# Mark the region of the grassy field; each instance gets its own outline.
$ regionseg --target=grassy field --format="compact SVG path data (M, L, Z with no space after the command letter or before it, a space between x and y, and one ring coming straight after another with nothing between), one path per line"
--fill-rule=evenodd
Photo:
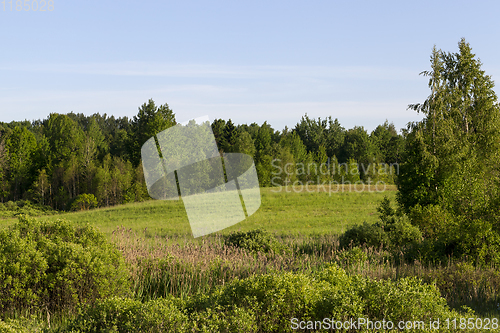
M378 220L377 207L385 196L394 201L397 190L393 185L383 192L369 191L358 192L345 189L332 194L320 187L288 189L261 188L262 203L260 209L248 219L222 231L193 240L188 220L182 201L150 201L80 212L37 217L41 220L51 221L62 218L75 225L90 223L103 232L120 252L127 267L128 291L124 300L111 298L103 300L112 306L107 310L88 310L98 317L95 322L103 325L109 316L116 316L115 305L120 308L137 301L145 307L156 301L173 302L162 320L170 318L171 311L189 311L189 317L182 319L201 325L208 322L218 327L221 318L233 318L240 326L240 320L257 323L269 320L285 320L289 314L281 314L268 308L266 304L278 304L294 313L301 313L302 297L283 302L275 283L285 283L290 286L301 279L308 279L298 290L317 282L317 277L329 270L332 264L339 266L333 285L339 281L351 281L360 294L342 293L341 289L331 289L323 282L315 286L337 300L347 296L334 311L340 315L349 309L352 302L363 301L363 315L372 318L381 318L388 315L398 319L421 318L428 315L450 317L463 316L476 318L464 305L473 309L480 318L498 318L500 311L500 273L496 267L476 267L467 261L453 260L439 265L405 262L399 253L392 253L386 249L366 247L341 248L337 236L350 227L364 222L373 223ZM225 305L205 303L207 295L217 300L218 290L227 291L236 282L248 287L260 279L269 279L276 282L260 285L259 294L266 295L259 304L259 319L242 317ZM53 325L47 332L64 332L72 320L83 325L88 322L87 313L77 318L75 312L53 312L50 321L45 310L35 311L32 319L23 319L23 314L8 315L4 318L22 318L14 322L31 332ZM259 227L271 233L256 250L230 242L232 231L250 231L246 237ZM399 288L415 277L427 284ZM2 219L0 227L14 223L15 219ZM125 320L128 314L116 323L126 326L134 323ZM246 328L236 326L231 332L247 332ZM242 315L255 310L242 305ZM324 308L321 295L317 300L319 308ZM278 246L266 251L265 244ZM216 316L211 309L218 306ZM254 332L269 332L266 328ZM279 332L291 331L282 327ZM428 292L437 288L435 295ZM400 307L401 301L409 304ZM151 310L156 313L158 306Z
M376 208L384 196L388 196L391 200L395 199L396 186L387 186L385 191L355 191L346 187L335 192L328 192L328 188L310 186L307 190L303 188L261 188L261 206L258 211L247 219L221 232L226 233L237 230L246 231L259 228L281 235L294 234L310 235L327 234L340 234L350 226L365 222L374 223L377 219ZM66 219L77 224L88 223L95 226L110 237L114 230L122 226L132 231L142 233L148 236L191 236L191 231L186 213L182 201L150 201L80 212L67 213L51 216L39 217L44 220ZM13 223L16 219L5 219L0 221L1 225L8 225Z

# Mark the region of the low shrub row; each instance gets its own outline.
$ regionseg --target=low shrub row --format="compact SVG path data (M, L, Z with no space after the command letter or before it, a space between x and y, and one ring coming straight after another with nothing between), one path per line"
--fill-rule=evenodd
M4 203L0 203L0 218L4 218L15 217L21 215L31 216L52 215L59 213L54 210L49 206L46 206L39 204L26 200L20 200L18 201L9 201Z
M343 322L365 317L373 321L384 320L396 323L403 321L422 321L427 324L438 319L442 322L447 318L460 317L458 313L451 311L435 286L426 284L415 278L404 278L397 281L369 279L356 275L350 276L341 268L334 264L323 270L313 274L281 272L253 276L245 279L232 281L210 293L197 295L184 300L172 297L152 300L143 303L139 301L125 298L111 298L100 301L83 309L79 315L59 332L252 332L292 332L295 324L301 321L307 322L321 321L321 329L330 330L330 320ZM365 327L358 327L359 332L367 331Z

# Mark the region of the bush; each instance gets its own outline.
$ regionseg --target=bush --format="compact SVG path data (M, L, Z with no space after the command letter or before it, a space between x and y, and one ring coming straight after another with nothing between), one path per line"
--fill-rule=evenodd
M408 248L419 242L423 240L422 234L418 227L412 225L404 214L403 216L393 216L388 219L384 222L378 222L377 226L381 227L388 235L390 242L391 246L397 249L401 249Z
M33 203L29 201L25 200L20 200L15 202L9 201L6 203L0 203L0 217L15 217L21 215L34 216L49 215L53 215L58 213L54 210L49 206L45 206L40 204Z
M19 331L14 328L10 325L0 320L0 333L18 333Z
M122 298L112 298L98 301L93 305L84 307L76 318L65 327L61 328L59 332L245 332L291 332L292 317L307 321L321 320L327 318L343 321L353 318L368 318L373 321L380 320L393 320L396 324L401 320L412 320L425 321L449 318L460 318L459 314L450 310L434 285L426 284L415 278L403 278L396 281L371 279L349 274L337 265L332 264L319 271L309 274L286 272L277 272L261 275L255 275L245 279L237 279L208 293L200 293L184 301L173 297L161 298L143 303L137 300ZM474 314L470 312L467 316L473 318Z
M428 323L430 319L442 318L446 318L451 312L448 307L445 299L440 296L440 292L435 285L426 284L414 277L406 277L396 281L386 280L367 280L362 288L359 289L359 295L365 301L363 314L368 318L376 318L396 321L405 320L416 320L423 321Z
M92 306L83 307L78 316L65 326L61 327L57 332L71 332L75 333L96 332L148 332L153 333L174 332L178 333L189 332L204 332L208 333L217 332L258 332L255 317L251 310L235 307L226 307L218 306L188 315L185 310L183 302L178 299L171 297L152 300L143 303L137 300L113 297L108 299L99 301Z
M339 256L340 261L346 265L347 266L358 265L368 260L368 256L367 255L362 249L358 247L353 248L342 252Z
M252 252L261 252L268 253L272 252L277 253L287 253L291 250L285 245L281 243L271 234L261 229L257 229L246 232L234 232L226 236L225 237L225 244L229 246L233 246L245 249Z
M339 240L341 248L346 248L350 246L366 246L371 247L405 251L405 250L413 247L423 239L422 234L417 226L412 225L406 215L396 210L391 207L389 199L386 196L378 208L379 216L380 220L376 223L372 225L365 222L363 225L357 225L348 230L340 236Z
M408 215L412 224L418 227L421 231L424 237L429 240L437 240L438 237L448 233L458 225L451 214L438 205L429 205L424 207L419 205L416 205L410 209L410 211Z
M230 312L244 310L248 317L238 317L250 327L250 331L255 331L254 322L258 332L291 332L291 318L308 321L321 320L323 318L332 318L343 321L353 318L368 318L373 321L382 319L395 321L404 320L423 320L428 323L430 319L460 317L457 313L451 311L435 286L426 284L415 278L404 278L397 281L368 279L357 275L349 276L343 269L336 265L329 265L324 269L313 274L278 272L254 276L241 280L235 280L207 295L198 295L187 302L186 307L190 318L218 318L222 320L228 317ZM238 333L246 330L233 330Z
M469 260L481 265L500 264L500 235L497 231L495 225L489 221L479 218L466 217L454 215L439 205L430 205L423 207L418 205L410 209L409 215L411 222L422 230L425 240L416 250L417 250L422 260L430 262L446 262L452 257Z
M80 303L93 302L98 298L125 293L128 289L128 277L121 254L95 228L88 226L75 228L65 221L42 222L22 216L16 224L9 228L0 230L0 303L0 307L3 311L30 310L45 308L51 311L63 309L70 310Z
M188 307L190 313L202 312L219 307L223 309L243 308L251 312L255 317L259 332L282 332L285 328L290 326L290 318L303 318L311 315L312 307L321 296L321 288L312 281L310 277L304 274L296 274L288 272L277 272L268 274L254 276L241 280L235 280L208 296L200 295L189 302Z
M259 332L257 323L254 311L252 309L240 308L236 306L217 306L214 308L207 308L202 311L193 313L190 317L193 326L191 332L197 332L210 333L214 332L227 333L245 332L246 333Z
M80 194L73 202L71 205L71 211L75 211L88 210L95 208L98 206L98 201L96 197L92 194Z
M107 299L97 301L93 306L89 306L81 310L78 316L65 327L60 328L58 332L121 332L125 333L132 332L180 332L187 332L188 318L179 308L183 308L179 303L172 298L164 299L161 298L143 303L137 300L125 298L112 297Z
M339 237L339 241L340 247L345 249L349 247L364 246L373 247L377 248L386 247L390 245L390 241L388 236L386 232L379 226L375 224L369 224L365 222L361 225L356 225L346 231Z

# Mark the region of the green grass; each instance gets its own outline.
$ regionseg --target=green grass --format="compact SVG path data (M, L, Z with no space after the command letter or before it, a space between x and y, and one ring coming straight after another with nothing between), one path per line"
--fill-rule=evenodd
M384 192L368 191L360 192L350 191L347 187L336 192L325 192L323 188L311 186L307 190L298 188L281 188L261 188L261 206L257 212L245 220L222 231L225 234L235 230L248 231L257 228L261 228L280 235L297 234L307 235L326 234L340 234L352 225L359 224L365 221L372 223L378 219L376 208L386 194L392 201L396 195L395 186L388 187ZM109 237L114 230L122 226L149 237L154 236L179 236L192 237L188 219L182 201L159 201L151 200L146 202L130 204L79 212L65 213L53 216L38 217L45 220L66 219L77 224L83 224L88 223L95 226ZM12 224L17 219L5 219L0 221L0 226Z

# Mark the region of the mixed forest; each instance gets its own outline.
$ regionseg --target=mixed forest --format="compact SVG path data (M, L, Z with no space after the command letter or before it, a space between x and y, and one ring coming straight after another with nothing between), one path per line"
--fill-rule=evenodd
M158 107L152 99L139 108L138 114L131 119L95 114L91 116L80 114L51 114L44 120L4 123L0 123L0 202L27 200L59 210L79 209L82 205L74 204L80 195L92 195L95 199L92 205L100 207L145 200L149 197L145 186L141 158L141 147L152 136L176 124L175 114L166 103ZM313 184L329 181L345 182L368 181L383 181L393 185L398 171L396 167L403 151L405 140L404 135L398 133L393 124L385 122L369 134L362 126L346 130L336 119L312 119L305 115L293 129L275 130L268 124L235 125L231 120L216 119L211 124L220 152L239 152L251 155L254 159L261 187L309 182Z

